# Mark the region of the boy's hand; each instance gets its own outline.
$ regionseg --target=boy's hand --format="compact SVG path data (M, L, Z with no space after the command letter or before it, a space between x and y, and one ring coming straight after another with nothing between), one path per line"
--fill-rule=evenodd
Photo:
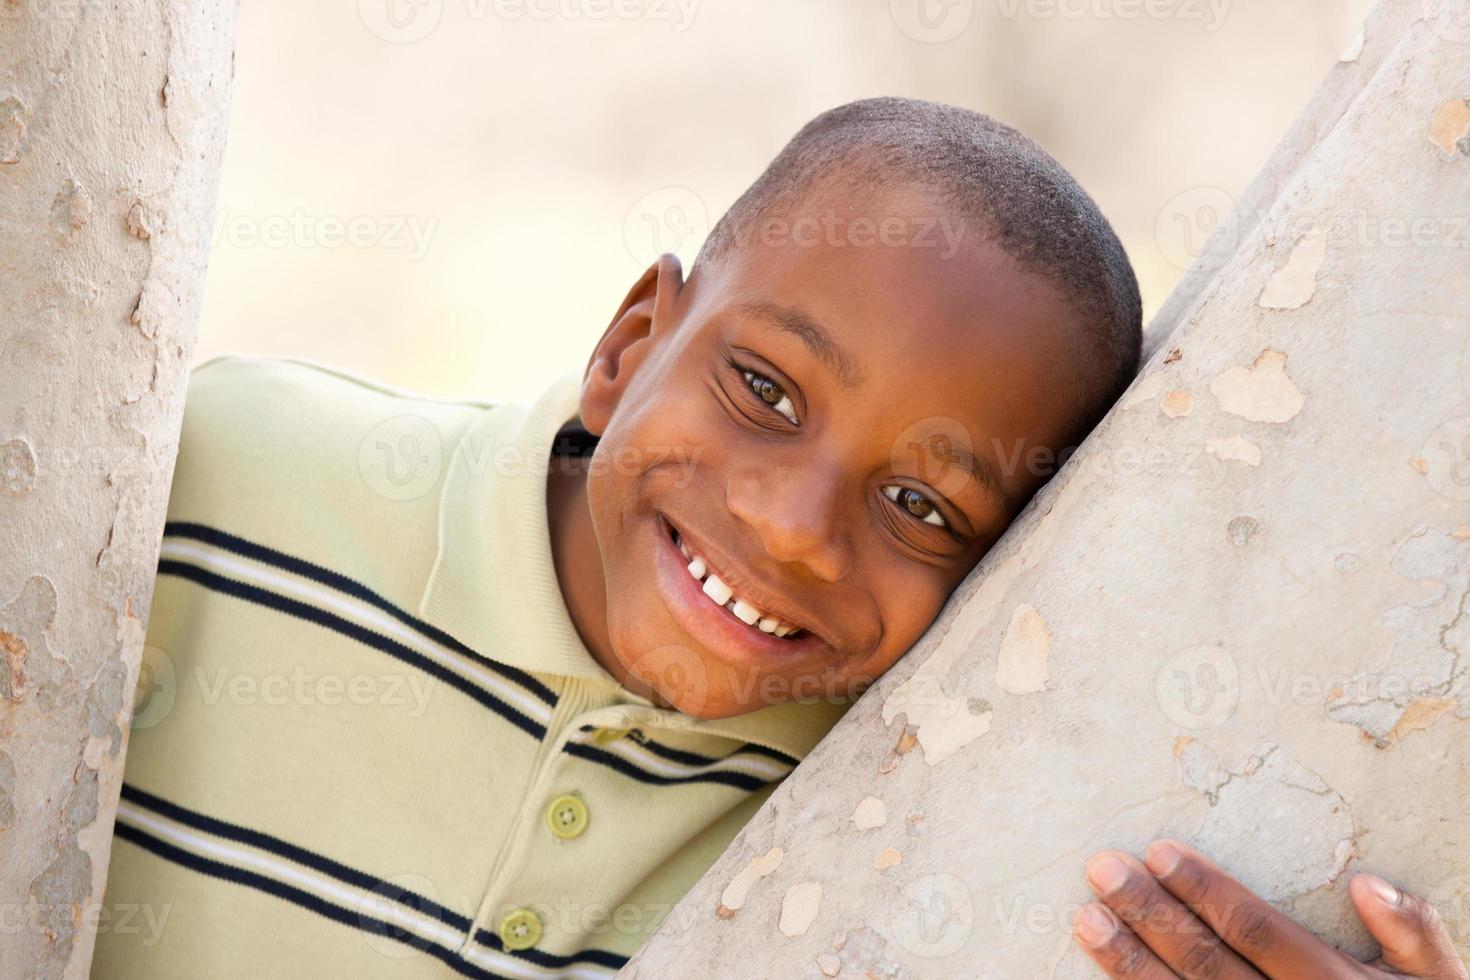
M1411 977L1466 980L1467 971L1434 907L1419 897L1402 892L1373 875L1357 874L1348 889L1361 920L1383 949L1381 957L1365 965L1331 947L1240 884L1198 851L1173 840L1160 840L1149 846L1144 862L1117 851L1102 851L1088 860L1086 878L1103 902L1084 905L1073 922L1073 937L1109 976L1159 980L1170 978L1271 978L1275 980L1334 980L1338 978Z

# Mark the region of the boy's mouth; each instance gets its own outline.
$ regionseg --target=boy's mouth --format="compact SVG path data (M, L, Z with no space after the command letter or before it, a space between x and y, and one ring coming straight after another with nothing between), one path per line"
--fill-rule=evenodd
M686 568L691 577L702 584L702 592L709 597L714 604L725 609L747 625L753 625L767 633L773 633L780 638L800 636L803 630L776 617L764 615L758 607L735 594L726 582L711 568L703 557L690 549L680 536L678 530L670 525L672 538L686 559L690 560Z
M780 617L732 587L699 545L693 544L660 512L656 517L665 542L657 557L657 575L666 602L682 626L714 653L725 658L744 662L817 654L825 642L808 628Z

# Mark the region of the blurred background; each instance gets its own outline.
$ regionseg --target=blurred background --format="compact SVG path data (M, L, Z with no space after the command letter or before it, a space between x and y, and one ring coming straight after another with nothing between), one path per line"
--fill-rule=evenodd
M1242 191L1320 82L1355 41L1370 0L629 0L245 0L240 5L232 112L196 361L227 351L306 357L430 393L495 401L534 398L555 376L580 369L630 285L661 250L678 252L688 268L710 226L805 121L840 102L887 93L948 102L990 113L1036 138L1077 177L1116 227L1140 276L1147 318L1162 302L1231 198Z

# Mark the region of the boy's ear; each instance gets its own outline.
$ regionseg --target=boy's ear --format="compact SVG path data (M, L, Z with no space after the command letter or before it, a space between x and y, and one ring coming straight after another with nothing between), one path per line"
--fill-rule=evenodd
M635 282L593 351L584 374L581 393L579 417L584 428L594 436L603 434L621 398L641 365L646 362L655 346L673 326L677 299L685 284L681 263L677 256L667 253L660 256Z

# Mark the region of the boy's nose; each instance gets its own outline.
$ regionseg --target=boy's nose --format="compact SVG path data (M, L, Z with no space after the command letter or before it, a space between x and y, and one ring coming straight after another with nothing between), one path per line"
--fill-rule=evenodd
M815 576L825 581L837 582L847 574L851 561L851 545L841 526L839 500L844 487L837 474L815 465L796 468L773 466L758 472L743 472L733 475L727 484L727 505L732 513L755 531L766 553L779 562L797 562L807 566Z

